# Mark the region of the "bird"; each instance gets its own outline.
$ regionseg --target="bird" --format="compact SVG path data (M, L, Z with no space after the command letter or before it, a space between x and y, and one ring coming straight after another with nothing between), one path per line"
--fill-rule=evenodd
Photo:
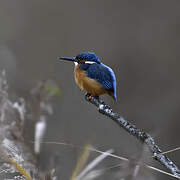
M58 57L58 59L68 61L74 62L75 65L74 72L75 81L79 88L87 93L86 95L89 95L90 99L93 97L99 98L100 95L108 94L109 95L116 101L117 101L116 88L116 78L114 73L112 69L106 65L102 63L98 56L93 52L83 52L74 57Z

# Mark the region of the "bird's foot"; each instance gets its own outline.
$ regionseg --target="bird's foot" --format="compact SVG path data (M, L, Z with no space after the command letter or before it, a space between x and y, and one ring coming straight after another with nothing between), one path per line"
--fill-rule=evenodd
M99 100L99 96L93 96L89 93L86 93L85 97L86 96L89 100L93 100L91 99L94 98L98 100Z
M93 96L89 93L85 93L87 94L85 96L90 100L92 100Z
M86 93L85 96L87 98L90 100L92 99L92 97L90 93Z

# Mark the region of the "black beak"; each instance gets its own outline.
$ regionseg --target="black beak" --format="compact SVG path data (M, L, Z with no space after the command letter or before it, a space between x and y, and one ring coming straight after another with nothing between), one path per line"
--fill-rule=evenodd
M74 57L58 57L58 59L69 61L71 61L76 62L76 58Z

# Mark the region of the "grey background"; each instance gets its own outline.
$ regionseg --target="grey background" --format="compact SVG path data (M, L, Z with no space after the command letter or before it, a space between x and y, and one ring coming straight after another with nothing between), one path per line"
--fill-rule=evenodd
M60 141L82 146L87 143L90 143L97 148L104 150L113 148L118 155L138 160L142 153L142 148L140 143L107 118L99 114L95 108L84 100L84 93L79 90L74 81L73 74L73 63L58 62L57 56L74 56L83 51L94 51L100 57L102 61L113 69L116 75L117 81L117 90L118 102L116 103L109 97L105 96L104 98L107 103L111 105L114 110L120 112L133 123L153 135L161 148L165 151L179 146L180 104L180 80L179 61L180 53L179 49L180 41L180 0L154 0L150 1L138 0L122 0L118 1L96 0L78 0L74 1L62 0L34 0L28 1L18 0L2 0L0 3L0 68L6 68L8 77L10 84L10 91L14 92L18 95L25 96L38 80L52 79L57 82L61 90L61 97L56 101L54 114L48 122L48 128L45 141ZM54 145L44 145L42 155L43 169L47 168L49 164L50 155L58 157L56 166L58 174L58 179L69 179L75 166L75 164L80 154L80 149ZM152 177L152 179L171 179L170 177L149 171L146 178ZM179 152L168 154L180 167ZM102 167L115 164L114 160L110 159L106 162L102 163ZM159 164L153 161L151 165L162 168ZM107 175L103 179L113 179ZM97 154L91 155L95 157Z

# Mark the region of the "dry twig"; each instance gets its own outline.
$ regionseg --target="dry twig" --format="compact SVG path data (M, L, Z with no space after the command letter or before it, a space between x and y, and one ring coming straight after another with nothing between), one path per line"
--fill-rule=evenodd
M114 112L113 111L108 105L106 105L102 99L93 97L91 99L89 95L86 95L85 98L87 101L95 105L98 109L100 113L109 117L121 127L127 131L130 134L134 136L143 143L147 145L150 151L153 155L153 158L158 161L169 170L170 170L172 174L179 178L180 178L180 171L179 169L166 155L162 154L162 152L160 148L156 144L153 138L147 133L139 129L134 125L129 122L125 119L119 114Z

